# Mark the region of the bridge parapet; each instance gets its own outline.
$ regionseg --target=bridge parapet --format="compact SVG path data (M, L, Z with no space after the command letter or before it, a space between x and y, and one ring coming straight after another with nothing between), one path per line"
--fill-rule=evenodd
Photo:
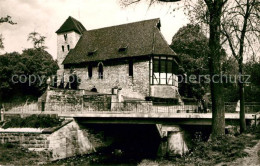
M85 104L84 102L75 104L73 103L53 103L47 102L49 103L44 103L45 107L45 111L53 111L61 113L71 112L74 113L98 112L121 112L150 113L196 113L198 109L197 105L153 105L153 103L149 102L112 102L108 104L103 102L96 102Z
M12 104L4 104L5 108L5 114L47 114L70 115L75 115L80 116L80 115L84 116L88 114L92 116L96 115L97 116L101 114L106 114L113 115L124 114L133 115L138 114L138 116L147 115L154 115L159 116L175 114L200 115L204 118L204 115L211 115L211 113L204 113L198 112L198 108L197 105L168 105L160 103L155 103L143 101L133 102L106 102L108 103L100 102L96 102L88 103L80 102L74 103L66 102L68 103L60 102L43 102L27 103L22 105ZM247 113L250 117L255 114L254 119L260 119L260 114L255 115L256 112L251 114ZM236 111L234 115L239 115ZM10 107L13 105L15 107ZM239 118L239 116L235 118Z

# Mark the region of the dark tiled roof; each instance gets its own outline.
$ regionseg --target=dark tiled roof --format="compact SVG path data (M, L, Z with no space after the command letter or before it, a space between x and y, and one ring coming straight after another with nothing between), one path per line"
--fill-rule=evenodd
M77 20L70 16L67 19L62 25L56 32L57 33L61 33L70 31L74 31L80 34L81 34L85 31L86 31L85 27Z
M153 20L148 20L126 24L104 28L89 31L85 31L78 42L75 48L69 52L63 63L64 64L75 64L84 62L95 61L100 61L104 60L131 57L141 56L155 54L166 55L170 55L174 56L176 55L168 45L157 26L161 19L151 19ZM123 47L126 48L126 51L120 52L118 50Z

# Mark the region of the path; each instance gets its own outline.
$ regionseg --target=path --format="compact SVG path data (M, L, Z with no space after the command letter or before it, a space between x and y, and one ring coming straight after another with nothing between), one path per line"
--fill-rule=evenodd
M249 155L248 156L243 158L239 158L234 161L226 163L221 163L215 166L260 166L260 156L257 156L260 155L260 140L258 140L258 142L255 146L251 148L249 147L245 149L245 153L246 151ZM259 150L259 154L258 153Z

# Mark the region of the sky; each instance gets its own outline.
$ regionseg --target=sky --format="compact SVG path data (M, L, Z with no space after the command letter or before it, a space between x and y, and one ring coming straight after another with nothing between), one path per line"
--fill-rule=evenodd
M55 32L69 16L71 16L78 20L84 25L87 30L95 29L132 22L156 18L161 18L161 31L169 45L172 38L179 28L186 25L189 22L187 17L184 14L182 10L179 10L172 12L177 6L177 4L167 3L159 4L157 3L149 7L149 0L144 0L139 3L127 7L123 7L120 2L120 0L0 0L0 17L3 17L7 15L11 16L13 21L17 23L16 25L12 25L4 23L0 25L0 34L2 34L4 39L4 50L1 50L0 53L11 52L15 51L20 52L24 49L33 47L32 43L27 41L28 33L35 31L47 37L45 45L49 48L45 49L56 59L57 55L56 49L57 45L56 33Z

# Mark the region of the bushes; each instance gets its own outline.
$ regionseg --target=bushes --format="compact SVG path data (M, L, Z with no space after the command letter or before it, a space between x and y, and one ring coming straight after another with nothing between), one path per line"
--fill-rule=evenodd
M192 153L192 157L203 159L209 161L213 163L218 163L222 162L231 161L237 158L247 156L247 153L243 151L252 138L245 136L233 137L235 136L222 136L224 137L220 137L214 141L205 142L201 142L197 144L196 148L194 149Z
M244 150L247 147L252 147L257 143L253 141L255 138L255 136L249 135L240 135L236 137L234 136L229 135L225 135L214 140L210 140L207 142L200 141L196 142L194 142L194 147L189 154L180 158L170 159L174 161L173 162L173 163L179 165L183 165L193 163L196 165L214 165L219 163L223 163L232 161L238 158L242 158L248 155Z
M44 128L55 127L61 125L62 121L62 120L55 116L47 115L32 115L25 118L15 117L14 117L10 119L4 124L3 128L21 127L22 128L28 127L29 128Z
M260 139L260 125L259 123L255 129L255 134L257 139Z
M158 160L154 161L150 160L144 160L139 164L140 166L153 165L151 164L158 165L211 165L215 165L221 163L227 163L236 160L234 159L242 158L249 155L248 154L248 153L244 151L246 147L253 147L256 143L255 139L258 139L253 135L247 134L243 134L236 137L235 136L227 135L220 137L215 140L210 140L206 142L202 141L201 138L195 139L194 140L194 148L191 149L189 154L186 155L181 157L168 157L167 160L163 159ZM259 154L260 156L260 151Z

